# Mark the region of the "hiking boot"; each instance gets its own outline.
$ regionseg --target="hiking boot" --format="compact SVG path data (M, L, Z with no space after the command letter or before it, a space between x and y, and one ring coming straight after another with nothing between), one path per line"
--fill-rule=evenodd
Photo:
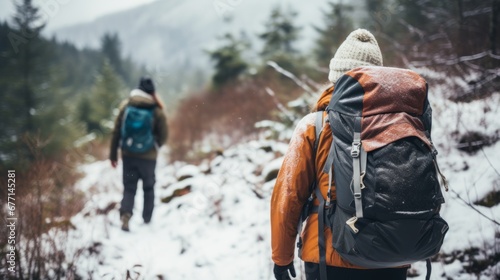
M127 213L123 213L125 214L121 215L121 219L122 225L121 229L124 231L130 231L129 228L129 221L131 217L131 214Z

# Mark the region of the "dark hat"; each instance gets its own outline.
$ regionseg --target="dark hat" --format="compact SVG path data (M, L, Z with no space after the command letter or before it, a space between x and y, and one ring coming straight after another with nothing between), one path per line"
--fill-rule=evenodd
M139 86L138 88L143 91L149 94L154 94L155 92L155 88L152 80L149 78L142 77L140 80Z

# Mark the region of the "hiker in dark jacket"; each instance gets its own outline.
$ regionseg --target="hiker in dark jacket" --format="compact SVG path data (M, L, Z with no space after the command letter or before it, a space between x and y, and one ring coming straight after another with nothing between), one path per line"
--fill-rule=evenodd
M166 142L168 135L168 131L166 115L164 111L164 106L155 93L155 88L152 80L148 78L141 78L140 83L137 89L132 90L129 98L123 101L119 108L119 113L116 119L111 142L109 158L114 169L117 165L118 159L118 150L121 149L123 168L123 175L124 193L120 210L120 216L122 223L122 229L129 232L129 221L133 213L134 201L137 188L138 180L142 180L144 196L144 204L142 216L145 223L149 223L151 221L154 205L155 169L158 149ZM153 121L150 133L153 135L154 143L151 148L146 151L136 152L128 150L124 145L122 130L127 109L130 107L150 109L152 112Z
M329 175L314 166L323 166L333 141L330 126L325 124L315 153L313 149L315 140L315 114L311 113L304 117L297 126L291 139L275 184L271 200L271 229L272 259L275 264L274 269L275 278L281 280L296 276L293 261L298 228L301 212L310 195L310 187L313 181L317 179L317 186L325 198L329 183ZM330 62L330 68L329 79L332 84L321 95L313 111L324 111L330 100L337 80L347 71L362 66L382 66L382 55L377 42L373 35L368 30L359 29L352 32L341 45ZM326 262L328 279L376 279L393 280L406 279L407 267L383 269L366 269L352 264L342 258L332 245L332 233L329 227L325 227L324 238L326 250ZM319 279L318 214L311 212L301 233L302 241L299 257L305 262L306 280ZM332 177L332 200L336 199L334 181ZM319 206L318 198L314 197L314 206Z

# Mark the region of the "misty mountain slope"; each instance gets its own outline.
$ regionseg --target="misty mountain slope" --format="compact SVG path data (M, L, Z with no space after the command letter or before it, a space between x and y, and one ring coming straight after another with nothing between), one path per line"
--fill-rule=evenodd
M217 37L229 32L236 34L245 31L256 42L255 34L263 31L264 24L269 17L271 8L280 3L285 8L289 6L294 10L298 12L297 25L303 27L301 42L309 47L315 35L311 27L312 23L322 26L318 20L322 14L321 9L326 6L326 1L316 0L306 2L297 0L289 1L280 0L266 1L262 0L254 1L238 1L216 0L212 1L192 0L181 1L169 0L159 0L133 9L105 16L90 22L55 30L54 33L58 39L72 42L81 47L98 47L101 36L106 32L117 32L122 40L124 54L131 57L136 61L154 69L160 68L175 71L183 67L207 69L209 65L209 59L203 50L211 49L217 46Z
M139 187L129 233L121 231L118 212L122 189L120 169L112 169L107 161L93 163L82 166L85 177L76 186L87 194L89 200L84 209L71 220L76 228L69 232L64 246L68 256L74 255L73 250L83 252L74 260L78 274L98 279L122 279L128 274L139 279L197 279L201 274L206 279L273 279L270 242L269 206L274 180L266 181L279 167L288 146L286 142L259 140L238 144L224 151L224 155L205 160L203 164L195 166L180 162L168 164L162 156L157 165L156 207L151 225L143 224L140 214L142 210L142 193ZM461 137L473 131L496 138L500 133L500 109L493 104L500 104L500 94L470 103L455 103L441 98L443 89L431 85L430 100L433 107L433 139L440 153L438 160L442 170L449 180L450 190L444 194L446 201L441 210L450 227L440 254L433 261L432 279L498 279L500 268L497 257L500 251L498 239L500 212L500 206L496 203L485 205L481 203L486 197L497 192L500 185L500 142L492 141L477 151L470 153L459 150ZM426 270L424 261L412 265L410 279L424 279ZM190 192L165 203L159 201L189 186ZM300 278L301 262L296 256L295 264ZM281 130L282 135L288 135L293 128Z

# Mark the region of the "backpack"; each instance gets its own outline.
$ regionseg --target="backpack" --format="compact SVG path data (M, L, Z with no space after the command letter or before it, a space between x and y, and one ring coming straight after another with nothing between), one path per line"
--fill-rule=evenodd
M154 120L154 107L150 108L142 108L129 105L125 108L123 121L121 129L121 148L126 151L134 153L144 153L154 148L153 124Z
M326 280L326 263L324 233L324 226L329 226L333 233L332 245L343 258L353 264L367 268L389 268L407 265L422 260L427 260L427 280L430 276L430 258L439 252L448 229L448 224L439 214L440 207L444 200L441 190L441 184L448 190L446 178L440 171L436 161L437 152L431 140L432 110L427 98L427 83L422 77L410 70L396 68L369 66L354 69L348 72L337 81L330 103L326 109L328 122L333 135L333 141L322 172L329 173L330 182L326 200L316 186L314 195L319 199L318 216L319 224L320 278ZM331 180L333 174L337 200L331 200ZM321 129L322 121L316 120L316 130ZM322 119L324 112L319 112L316 117ZM317 137L322 133L316 131Z

